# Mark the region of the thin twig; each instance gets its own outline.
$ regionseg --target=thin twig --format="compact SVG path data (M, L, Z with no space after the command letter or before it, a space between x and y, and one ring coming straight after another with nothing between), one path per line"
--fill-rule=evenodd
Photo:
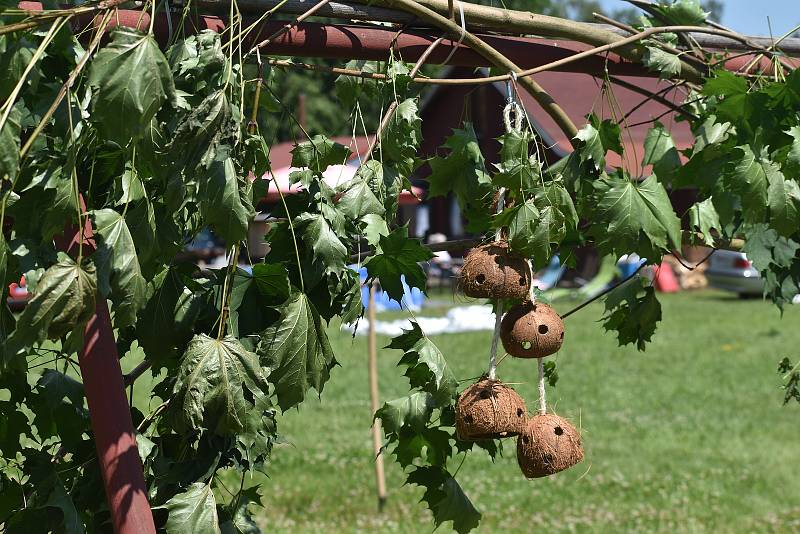
M647 264L643 261L638 268L630 275L618 283L611 286L593 297L589 299L567 312L561 315L562 320L566 318L585 307L591 303L603 297L618 287L624 284L636 276L644 267Z
M271 42L278 37L291 29L296 25L312 15L324 6L328 4L329 0L320 0L319 2L300 15L292 22L286 24L267 38L255 45L248 53L248 55L256 50L267 46Z
M151 368L152 364L149 360L145 360L138 365L132 370L127 374L123 375L123 381L126 388L131 385L141 376L149 369Z
M369 161L376 146L380 143L383 133L394 115L398 105L396 98L391 103L385 113L380 123L377 131L369 146L367 151L362 160L362 165ZM443 38L439 37L432 42L422 54L408 75L413 79L417 74L435 48L442 42Z

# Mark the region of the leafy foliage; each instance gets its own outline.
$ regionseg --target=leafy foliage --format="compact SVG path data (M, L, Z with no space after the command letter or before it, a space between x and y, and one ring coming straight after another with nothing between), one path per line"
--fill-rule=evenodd
M396 221L400 195L419 174L422 121L410 67L398 60L350 65L384 78L326 77L321 89L289 71L271 68L243 48L252 27L224 38L209 29L190 36L175 31L165 52L151 33L116 27L96 48L86 49L68 24L53 33L42 27L9 30L0 39L0 117L0 275L4 298L0 313L0 411L0 519L9 531L104 531L107 517L83 385L72 369L97 299L108 299L121 358L143 352L153 376L153 409L145 415L133 410L139 451L159 529L168 532L258 532L250 514L263 498L251 487L232 494L221 484L220 473L268 470L280 411L299 406L313 389L321 395L337 362L325 332L330 322L356 323L362 314L360 275L348 265L370 245L366 276L399 301L405 284L426 291L423 263L433 254ZM574 246L593 245L613 257L636 252L652 265L683 243L680 220L667 195L676 188L695 187L698 200L683 217L709 247L743 238L745 251L764 278L768 295L781 307L799 292L800 242L800 74L776 69L773 78L740 76L724 70L713 71L686 105L696 143L680 152L665 125L655 121L646 137L642 166L653 170L645 179L609 166L609 151L624 157L621 124L590 115L574 140L577 148L561 161L545 168L542 142L528 126L500 136L500 163L489 165L471 123L454 130L430 164L428 197L454 195L471 232L488 237L497 230L539 269L557 253L567 262ZM403 352L398 365L409 380L410 394L385 402L378 412L392 453L412 484L421 485L437 526L449 521L459 533L476 528L481 516L454 477L453 458L479 447L495 458L499 442L462 442L453 429L459 384L442 354L415 322L389 345ZM293 149L291 181L300 189L273 206L267 258L254 260L241 251L266 186L272 141L301 129L291 114L299 91L309 91L310 133ZM636 278L608 295L602 326L643 351L662 315L654 289ZM395 109L369 159L358 167L355 177L332 186L322 177L332 165L350 164L352 153L328 135L364 130L390 108ZM229 260L224 268L201 270L178 254L207 227L224 240ZM668 79L682 76L682 61L663 45L681 46L679 36L666 34L637 45L643 63ZM702 24L707 14L695 3L683 0L649 7L644 25ZM32 296L20 313L13 314L6 303L6 286L23 278ZM784 359L787 398L797 398L797 374ZM328 92L351 111L346 124L337 119ZM544 10L575 13L576 3L536 4ZM544 372L551 387L559 380L555 365L547 361ZM110 6L98 5L99 22Z
M800 403L800 372L797 365L793 365L791 361L787 358L783 358L778 366L777 372L783 376L783 380L787 381L781 386L785 390L784 401L784 405L791 401L793 399L799 403Z
M408 229L404 226L396 229L387 236L380 236L376 253L365 262L368 274L368 282L374 279L379 279L383 288L392 299L400 302L404 294L403 280L411 287L419 288L424 291L426 287L426 275L418 263L430 260L434 256L431 252L417 241L408 238Z
M661 319L661 307L655 295L655 290L652 286L648 286L642 278L634 278L612 291L606 298L605 303L606 313L603 318L603 326L607 331L616 330L620 345L635 343L639 351L643 351L655 332L656 326Z
M388 441L384 449L392 448L392 452L402 467L407 470L407 482L425 487L425 492L422 499L433 513L435 526L452 520L456 532L466 532L478 526L481 516L454 477L447 469L447 462L456 451L466 454L474 447L476 442L462 442L455 434L455 402L458 397L458 383L440 351L424 334L416 322L411 321L411 328L392 340L388 347L404 351L398 365L404 368L413 391L407 396L385 402L375 415L381 422ZM494 458L498 448L497 442L491 440L478 444ZM455 441L456 449L450 444Z
M296 290L290 297L283 310L279 321L262 333L258 348L258 352L264 365L270 370L271 380L275 387L279 405L284 411L304 401L307 390L312 387L321 393L333 367L337 364L329 343L323 322L313 305L305 294Z

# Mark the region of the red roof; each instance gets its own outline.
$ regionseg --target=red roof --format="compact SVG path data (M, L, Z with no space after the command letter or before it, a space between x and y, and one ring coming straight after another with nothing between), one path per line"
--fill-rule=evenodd
M535 80L550 94L579 128L586 123L586 116L593 111L600 119L611 119L617 122L630 111L634 110L620 125L623 131L624 160L611 151L606 156L608 165L615 166L622 165L634 175L643 175L640 163L644 153L644 139L652 124L637 124L657 118L670 131L678 150L692 146L694 138L686 122L677 122L675 113L666 106L641 94L613 84L613 90L604 96L601 91L602 81L587 74L556 72L544 72L534 76ZM549 116L524 89L519 88L520 99L531 117L544 132L545 142L555 142L554 150L565 154L571 151L571 145L566 136ZM619 77L625 81L652 92L665 91L659 94L664 98L677 104L683 102L686 96L685 89L668 88L671 83L653 78L637 77Z

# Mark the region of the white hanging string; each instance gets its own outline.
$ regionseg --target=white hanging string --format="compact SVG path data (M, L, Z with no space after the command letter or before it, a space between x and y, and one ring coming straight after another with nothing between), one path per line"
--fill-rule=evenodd
M511 79L506 82L507 94L507 103L503 110L503 118L505 127L507 132L521 132L524 113L515 96L515 90L513 85L516 81L518 75L512 71L510 73Z
M503 303L502 299L497 299L495 309L495 323L490 352L488 375L490 380L496 380L497 356L497 350L500 333L501 322L503 313ZM497 209L497 213L502 212L504 208L505 188L501 187L498 193ZM499 241L501 237L501 230L499 227L495 233L495 241Z
M544 375L544 358L537 358L538 376L539 409L539 413L546 414L545 376ZM531 260L527 260L527 262L531 278L529 293L529 297L532 304L535 304L536 298L535 287L533 283L534 273L533 266Z
M448 64L452 57L456 51L461 45L466 33L465 20L464 12L462 2L459 0L457 0L458 8L459 6L461 27L460 30L460 35L456 43L452 47L450 52L447 57L442 64Z
M546 406L545 387L544 364L543 358L537 358L538 366L538 375L539 409L539 414L546 414Z

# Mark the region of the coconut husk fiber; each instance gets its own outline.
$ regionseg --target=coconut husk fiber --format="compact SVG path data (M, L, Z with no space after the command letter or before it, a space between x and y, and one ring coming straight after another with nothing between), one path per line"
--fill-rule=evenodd
M512 356L522 358L539 358L553 354L559 350L563 342L564 334L564 328L562 319L553 308L545 304L528 302L512 307L503 318L501 324L501 340L506 351Z
M519 436L517 440L517 458L520 469L527 478L539 478L551 475L569 468L581 462L584 457L580 434L577 429L564 419L554 414L538 414L529 419L525 430Z
M477 440L503 438L517 435L525 429L527 418L527 412L524 400L513 388L505 385L499 381L483 378L462 392L458 400L456 408L456 428L459 439L466 440Z
M531 279L530 271L526 260L520 256L510 252L507 242L497 241L471 249L464 261L459 280L459 286L466 296L476 298L486 298L523 299L528 295Z

